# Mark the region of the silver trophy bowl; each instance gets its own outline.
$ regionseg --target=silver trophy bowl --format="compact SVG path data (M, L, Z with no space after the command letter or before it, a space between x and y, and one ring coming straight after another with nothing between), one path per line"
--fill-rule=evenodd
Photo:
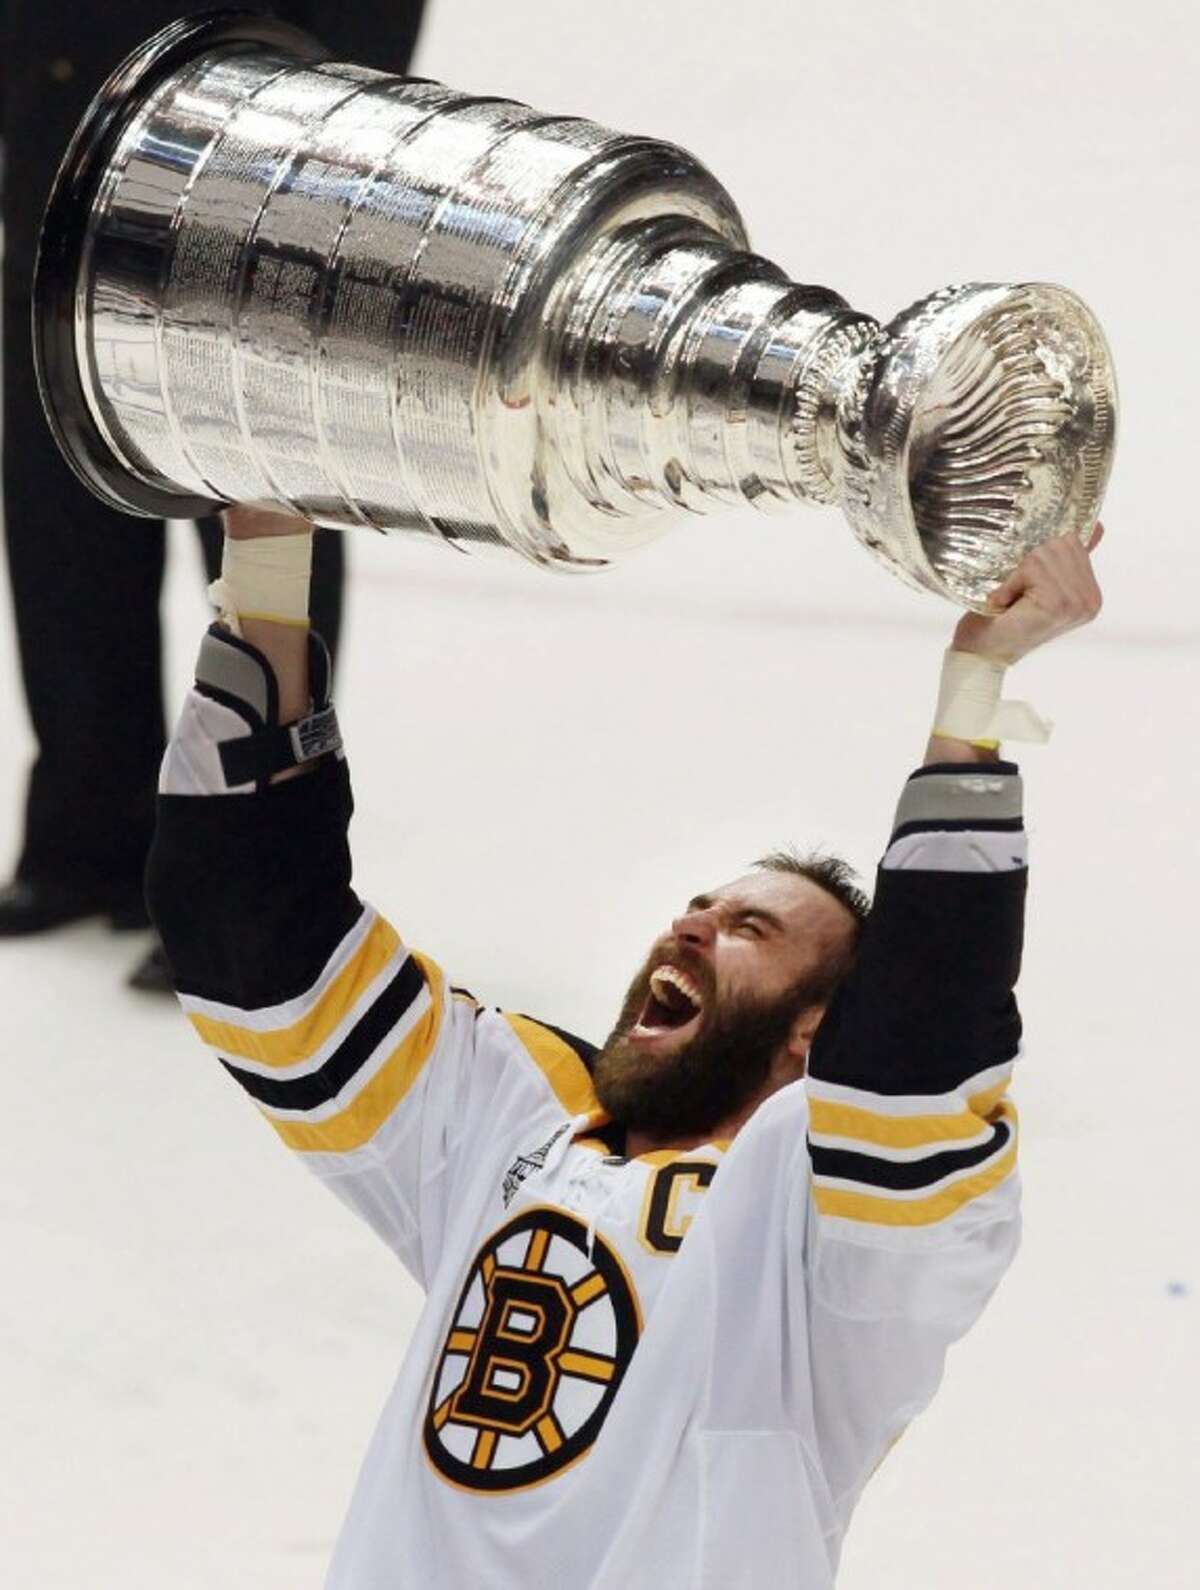
M750 249L732 200L699 162L675 146L423 81L332 62L314 38L268 17L220 11L170 25L128 58L95 99L66 154L46 215L35 284L34 333L41 394L64 455L87 485L110 504L147 516L196 517L235 501L281 507L326 526L419 534L460 548L512 550L550 569L597 569L664 532L685 513L748 502L771 512L802 502L838 505L866 547L904 581L976 608L1032 547L1057 534L1088 535L1102 500L1115 442L1116 392L1111 359L1100 326L1076 295L1052 284L970 285L940 289L883 326L826 288L800 285Z

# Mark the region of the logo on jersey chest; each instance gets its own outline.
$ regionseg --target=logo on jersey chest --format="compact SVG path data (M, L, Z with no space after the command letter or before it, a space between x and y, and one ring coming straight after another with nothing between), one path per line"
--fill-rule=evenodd
M463 1286L436 1372L424 1427L424 1444L431 1463L444 1478L467 1489L491 1493L517 1489L546 1480L585 1454L596 1440L631 1359L642 1325L634 1288L617 1253L596 1233L589 1250L587 1225L563 1210L540 1206L522 1212L486 1240Z

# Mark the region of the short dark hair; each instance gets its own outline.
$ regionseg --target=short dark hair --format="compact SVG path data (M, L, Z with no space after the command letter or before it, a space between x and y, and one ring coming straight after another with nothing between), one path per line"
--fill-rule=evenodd
M850 942L832 958L823 978L820 998L827 998L852 969L864 926L871 909L870 898L860 885L857 873L844 859L822 851L801 852L794 847L785 847L768 853L753 863L755 869L800 877L821 888L841 905L854 920Z
M860 930L872 908L869 897L860 886L857 873L844 859L821 851L801 852L794 847L786 847L771 852L755 861L753 865L760 870L784 873L804 878L826 891L851 914Z

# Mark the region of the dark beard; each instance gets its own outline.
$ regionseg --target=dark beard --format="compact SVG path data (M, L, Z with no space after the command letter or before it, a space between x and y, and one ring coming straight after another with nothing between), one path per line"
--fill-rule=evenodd
M696 1034L681 1051L667 1058L643 1054L626 1037L641 1012L649 987L649 974L660 961L652 961L639 973L626 996L618 1021L593 1063L593 1083L600 1104L616 1123L628 1129L671 1136L709 1133L722 1122L736 1116L762 1088L798 1014L811 1003L814 990L808 977L770 1000L745 996L718 1000L708 984L705 1010ZM676 958L695 977L698 970Z

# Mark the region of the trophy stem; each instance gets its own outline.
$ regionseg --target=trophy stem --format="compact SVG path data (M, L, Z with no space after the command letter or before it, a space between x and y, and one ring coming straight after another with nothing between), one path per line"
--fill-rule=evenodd
M876 322L855 313L832 290L793 283L772 261L738 248L713 230L677 216L642 224L611 246L609 260L595 267L588 288L572 305L572 318L582 333L565 341L557 380L570 393L575 453L574 480L595 505L617 513L669 507L701 512L744 501L768 512L799 501L834 501L835 388L838 375L877 331ZM569 433L559 443L572 451Z

